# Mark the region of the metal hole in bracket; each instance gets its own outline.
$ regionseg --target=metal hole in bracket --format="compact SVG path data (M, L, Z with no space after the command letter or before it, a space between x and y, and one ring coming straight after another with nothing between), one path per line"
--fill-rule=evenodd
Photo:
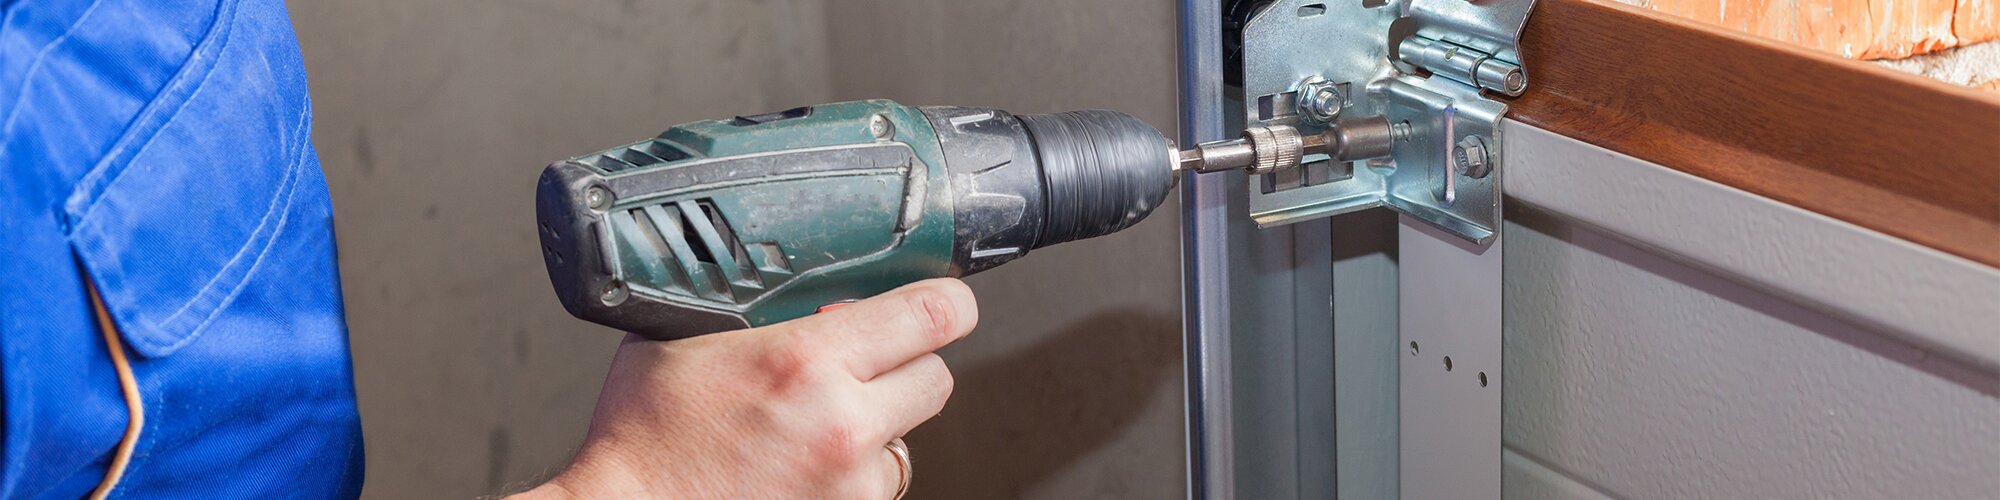
M1334 181L1338 175L1332 170L1333 162L1325 159L1304 162L1300 167L1304 176L1302 184L1308 186L1324 184Z
M1319 16L1324 14L1327 10L1325 4L1311 4L1302 6L1297 9L1297 17L1304 18Z
M1388 5L1388 0L1362 0L1361 4L1365 8L1375 8Z
M1488 387L1488 382L1487 375L1483 372L1479 372L1477 377L1480 387Z
M1306 155L1302 169L1304 173L1303 186L1316 186L1346 180L1353 177L1353 162L1333 162L1327 155L1322 154Z
M1285 116L1295 114L1297 105L1297 91L1289 91L1281 93L1264 95L1257 98L1258 121L1266 121Z
M1451 358L1448 355L1443 358L1443 363L1446 371L1451 371L1453 367L1453 363Z
M1419 351L1419 344L1415 341L1411 341L1409 344L1410 355L1414 356L1418 355Z

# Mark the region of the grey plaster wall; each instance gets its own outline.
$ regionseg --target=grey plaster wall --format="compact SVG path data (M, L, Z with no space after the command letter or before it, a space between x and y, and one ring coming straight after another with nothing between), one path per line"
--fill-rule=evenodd
M568 318L548 291L532 228L531 192L537 170L548 161L650 135L674 123L848 98L887 97L910 103L995 106L1023 113L1091 107L1125 110L1170 130L1174 119L1174 8L1167 1L865 1L293 0L290 4L308 66L316 113L315 137L334 196L342 270L368 455L367 497L445 498L497 493L531 484L564 462L581 436L617 334ZM957 394L942 416L910 437L919 469L915 498L1168 498L1182 490L1178 349L1177 209L1170 204L1141 226L1116 236L1037 252L1021 262L968 280L980 296L984 322L972 337L944 353L960 379Z
M1024 260L968 280L982 298L981 329L944 353L959 377L958 393L942 415L909 438L922 470L911 494L918 498L1174 498L1184 489L1180 377L1178 208L1170 203L1130 230L1104 238L1036 251ZM1175 50L1176 14L1173 2L1150 0L1073 1L1065 0L979 1L895 0L839 3L827 11L836 98L888 97L907 103L991 106L1023 113L1102 107L1132 113L1176 136Z

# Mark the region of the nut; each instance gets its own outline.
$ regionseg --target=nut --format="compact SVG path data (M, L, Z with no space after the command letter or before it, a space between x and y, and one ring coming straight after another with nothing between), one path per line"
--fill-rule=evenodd
M1330 124L1338 117L1345 102L1346 98L1337 85L1315 75L1300 83L1296 94L1297 112L1307 122L1318 125Z
M1492 165L1489 149L1486 140L1482 137L1474 135L1467 136L1457 143L1454 153L1456 169L1460 175L1476 179L1483 178L1490 174Z

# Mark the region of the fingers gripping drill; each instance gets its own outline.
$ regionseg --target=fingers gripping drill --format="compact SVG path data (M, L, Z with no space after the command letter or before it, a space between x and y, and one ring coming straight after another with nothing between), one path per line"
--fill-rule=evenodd
M774 323L811 314L821 306L868 297L923 278L968 276L1055 244L1109 234L1136 224L1162 203L1182 170L1209 172L1242 169L1258 174L1297 166L1304 154L1323 153L1341 160L1387 155L1390 131L1386 123L1357 124L1306 137L1286 126L1252 127L1242 139L1204 144L1183 153L1145 122L1123 113L1096 110L1022 116L981 108L913 107L877 100L825 104L754 116L683 123L653 138L555 163L544 170L537 187L537 216L543 255L555 290L567 311L584 319L657 339L671 339Z

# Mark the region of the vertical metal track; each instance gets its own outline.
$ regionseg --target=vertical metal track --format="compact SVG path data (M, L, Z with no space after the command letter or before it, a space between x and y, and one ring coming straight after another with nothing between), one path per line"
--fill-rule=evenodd
M1248 177L1240 172L1188 176L1182 179L1184 293L1189 497L1197 499L1265 498L1325 498L1332 495L1335 463L1331 304L1333 269L1330 222L1319 220L1261 230L1248 217ZM1221 1L1183 0L1181 6L1181 143L1192 144L1225 138L1243 127L1243 102L1228 95L1223 83Z
M1399 316L1402 346L1400 377L1401 496L1408 498L1499 499L1501 490L1502 300L1503 236L1497 235L1489 245L1480 246L1404 214L1399 234Z
M1228 286L1228 198L1232 192L1224 176L1201 176L1189 171L1182 180L1184 340L1188 496L1192 499L1228 499L1233 491L1233 428L1229 416L1231 412ZM1223 99L1220 2L1213 0L1181 0L1179 4L1179 37L1180 143L1189 145L1223 138L1225 123Z

